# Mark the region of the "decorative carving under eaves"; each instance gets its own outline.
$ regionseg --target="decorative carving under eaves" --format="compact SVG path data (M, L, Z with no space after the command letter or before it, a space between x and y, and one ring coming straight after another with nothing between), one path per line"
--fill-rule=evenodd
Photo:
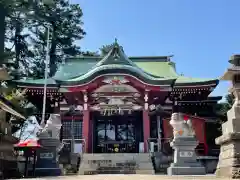
M107 100L108 98L107 102L101 102L91 107L92 110L99 111L103 112L103 114L109 115L116 114L120 114L124 111L141 110L142 108L143 107L130 101L126 101L125 97L120 98L118 97L108 97Z
M103 81L105 83L115 85L126 84L124 83L130 82L123 76L110 76L106 77Z
M110 93L135 93L139 94L139 91L135 88L127 84L122 84L116 85L109 84L101 86L100 87L96 89L92 95L91 96L93 97L98 95L95 93L107 93L105 92Z

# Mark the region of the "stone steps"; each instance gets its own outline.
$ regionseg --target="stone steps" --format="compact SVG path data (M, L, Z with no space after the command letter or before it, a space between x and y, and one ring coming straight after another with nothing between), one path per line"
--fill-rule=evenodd
M154 152L153 156L153 160L155 168L155 173L160 174L167 174L167 169L170 165L173 160L173 158L174 157L165 155L161 152Z
M79 174L83 174L81 175L88 174L154 174L154 171L151 159L149 154L147 153L127 153L105 154L85 154L87 153L83 154L79 170Z

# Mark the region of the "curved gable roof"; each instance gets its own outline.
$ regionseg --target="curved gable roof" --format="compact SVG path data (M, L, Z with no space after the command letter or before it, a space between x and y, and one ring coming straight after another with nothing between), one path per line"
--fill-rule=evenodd
M218 79L210 79L196 78L188 77L177 74L175 67L175 63L170 61L169 56L163 56L141 57L127 57L124 52L121 46L115 41L114 45L107 55L103 57L99 56L95 57L87 57L83 56L74 58L70 58L63 64L61 64L58 70L53 78L49 78L48 83L49 86L55 86L58 84L67 84L65 85L75 84L75 85L88 82L94 78L101 75L106 74L111 74L116 73L123 74L127 74L138 77L141 80L150 84L158 85L168 83L175 81L175 86L208 85L218 85ZM17 81L17 83L24 84L28 86L34 85L39 86L44 84L44 79L39 79L37 80L29 80Z
M155 74L155 75L152 74L139 67L125 55L121 46L115 41L115 42L110 50L106 56L105 56L98 62L94 65L92 64L88 64L89 66L92 65L94 66L88 70L87 72L85 69L85 73L81 72L77 73L80 75L74 77L72 73L72 77L68 76L68 79L59 79L59 77L54 77L59 83L64 84L70 85L71 84L80 84L88 82L92 79L102 75L105 74L112 74L116 73L123 74L128 74L139 78L141 81L146 82L150 84L156 85L167 84L171 84L175 81L175 77L168 78L164 78L164 76L159 76ZM66 71L65 73L65 77L68 75ZM58 72L57 75L59 74Z

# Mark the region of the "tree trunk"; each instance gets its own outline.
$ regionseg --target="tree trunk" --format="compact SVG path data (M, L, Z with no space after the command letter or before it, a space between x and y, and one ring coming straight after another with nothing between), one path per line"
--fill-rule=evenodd
M21 22L20 24L19 19L17 19L15 25L15 38L14 36L15 40L14 38L15 50L15 54L16 52L15 56L16 60L15 58L14 68L17 72L19 70L20 55L21 51L21 46L20 48L21 44ZM18 77L19 73L18 72L15 74L14 79L18 79L21 77Z
M0 5L0 59L1 57L0 61L0 65L2 65L4 62L4 55L5 49L4 51L5 45L4 47L5 39L5 34L6 24L5 19L7 12L5 8L1 2Z
M56 73L57 68L56 49L57 45L56 38L56 32L54 27L53 30L51 42L50 56L50 60L49 65L50 71L49 75L50 77L54 76L55 72Z

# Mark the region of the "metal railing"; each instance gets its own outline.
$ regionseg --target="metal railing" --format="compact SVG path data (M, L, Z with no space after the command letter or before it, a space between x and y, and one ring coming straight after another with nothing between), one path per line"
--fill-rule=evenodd
M169 144L170 146L170 143L172 139L173 138L149 138L147 141L147 152L151 153L152 152L157 152L164 151L165 144ZM153 150L151 147L151 143L155 143L153 145Z
M156 152L161 152L169 155L173 153L173 150L171 146L170 145L171 140L172 142L172 138L149 138L147 141L147 152L151 153ZM199 143L199 144L196 148L196 154L200 156L206 156L207 154L205 152L206 150L203 144L204 143ZM152 147L151 143L155 143L154 144Z
M69 148L71 152L74 152L74 144L81 144L82 146L81 154L82 152L82 154L86 152L86 147L87 149L86 144L86 140L84 139L62 139L63 147L64 148L66 148L66 146L70 145L70 148ZM74 143L73 145L71 144ZM75 142L72 142L73 141Z

